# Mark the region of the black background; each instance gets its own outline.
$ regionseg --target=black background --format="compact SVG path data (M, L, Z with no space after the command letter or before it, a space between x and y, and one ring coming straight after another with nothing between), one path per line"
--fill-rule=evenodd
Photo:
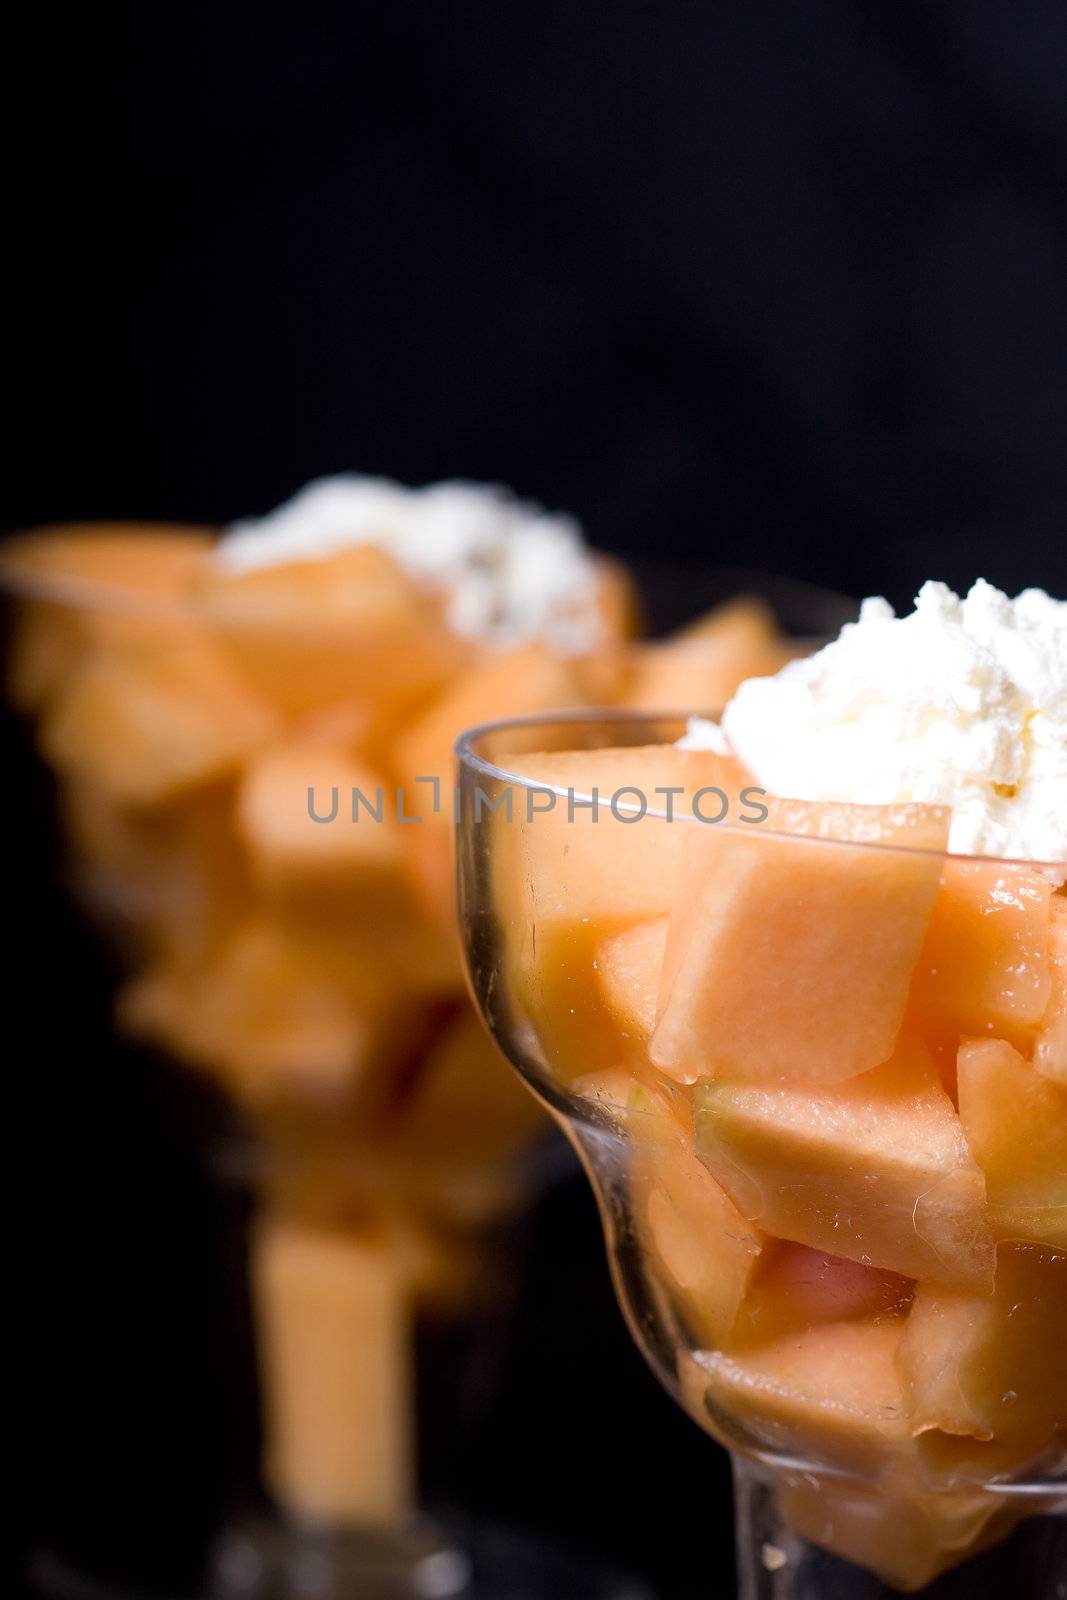
M217 521L270 507L316 473L355 468L422 482L453 475L499 480L580 516L595 544L625 553L738 563L906 602L926 575L1067 591L1067 25L1062 0L840 0L836 3L559 0L432 3L37 8L14 57L8 397L14 401L2 516L10 527L64 517L132 516ZM103 961L51 889L45 800L13 740L10 993L14 1111L8 1137L31 1158L10 1227L13 1255L24 1256L31 1357L16 1376L33 1409L30 1537L169 1559L196 1542L247 1446L249 1402L219 1337L240 1271L229 1216L146 1062L109 1053ZM498 1406L477 1437L462 1483L480 1506L577 1536L656 1577L676 1600L731 1592L724 1464L647 1377L612 1308L590 1199L576 1181L547 1204L534 1227L532 1270Z

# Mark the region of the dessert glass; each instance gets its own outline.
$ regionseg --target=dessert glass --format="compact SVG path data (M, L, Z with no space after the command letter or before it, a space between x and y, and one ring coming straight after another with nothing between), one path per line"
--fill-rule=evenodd
M459 741L459 905L472 990L497 1044L571 1137L597 1194L615 1285L632 1333L661 1381L693 1418L731 1451L735 1467L738 1563L744 1600L874 1596L891 1590L1058 1596L1067 1570L1062 1514L1067 1508L1067 897L1067 865L947 857L947 814L932 807L828 807L768 798L725 755L676 749L682 719L566 714L475 728Z
M465 993L454 926L448 796L451 740L472 714L589 701L602 684L629 618L626 582L602 562L603 656L569 660L535 645L492 651L460 639L400 569L372 548L230 579L210 563L212 537L203 530L94 528L25 536L3 552L3 577L12 599L8 689L53 777L55 805L76 892L119 949L118 1030L203 1077L219 1168L250 1191L249 1288L257 1351L263 1447L257 1509L228 1526L202 1580L211 1600L299 1594L395 1600L431 1595L622 1594L614 1577L476 1529L447 1528L419 1514L417 1389L460 1387L454 1368L429 1374L415 1364L416 1330L465 1327L487 1338L512 1274L508 1226L554 1169L550 1123L500 1067ZM52 1561L41 1579L50 1590L77 1592L78 1582ZM450 1447L469 1419L453 1415Z

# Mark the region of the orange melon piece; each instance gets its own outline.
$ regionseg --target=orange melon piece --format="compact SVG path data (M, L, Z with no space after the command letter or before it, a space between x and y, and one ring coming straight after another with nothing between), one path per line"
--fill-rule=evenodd
M692 708L708 716L718 714L745 679L774 674L796 652L780 640L749 640L728 632L721 635L682 637L634 647L630 654L630 671L621 703L629 708L646 711L676 711Z
M1040 1028L1034 1051L1034 1066L1047 1077L1067 1086L1067 898L1061 893L1053 896L1051 902L1051 920L1049 934L1050 994L1048 1006Z
M119 1017L123 1025L221 1077L245 1104L260 1108L287 1097L323 1107L337 1106L356 1093L378 1095L379 1082L397 1045L396 996L381 972L373 973L330 944L292 938L271 920L255 917L237 929L206 968L189 971L168 963L149 970L128 987L120 999Z
M1002 1245L998 1248L995 1294L980 1295L919 1283L898 1357L911 1429L917 1435L934 1429L984 1440L1021 1436L1029 1440L1042 1435L1050 1442L1056 1430L1067 1428L1067 1253L1034 1245Z
M190 634L178 639L165 632L157 642L139 641L128 648L104 651L88 660L51 704L41 726L41 745L47 757L62 771L123 805L154 806L194 787L230 773L277 733L276 715L209 642Z
M396 892L403 880L403 857L400 826L396 822L394 790L384 777L353 756L345 746L296 740L270 748L247 765L238 790L237 825L258 879L272 889L316 892L331 889L369 895Z
M726 1339L734 1325L763 1247L763 1236L740 1213L694 1153L688 1136L672 1114L666 1097L639 1088L627 1108L626 1125L631 1144L630 1190L638 1231L669 1300L679 1306L682 1318L700 1344L714 1349Z
M777 1496L780 1514L787 1527L803 1538L878 1575L885 1582L904 1593L923 1589L943 1572L962 1561L993 1536L1001 1537L1010 1525L1004 1519L1010 1497L979 1491L940 1494L896 1493L884 1486L806 1474L781 1480Z
M437 778L440 788L441 816L446 824L451 823L455 760L452 747L461 732L480 723L583 704L583 696L572 664L540 645L534 644L482 655L472 669L461 676L395 741L395 762L399 778L411 789L410 811L432 815L433 788L422 779Z
M662 966L667 940L668 918L660 918L650 922L638 924L606 939L597 947L594 958L594 968L601 997L611 1019L624 1037L646 1042L654 1029Z
M1039 872L1019 866L948 859L916 970L912 998L922 1027L975 1036L986 1034L1009 1040L1029 1052L1049 1003L1051 987L1049 964L1050 882Z
M914 1286L909 1279L844 1257L781 1240L770 1240L747 1296L734 1335L747 1343L763 1343L819 1324L903 1315L910 1304Z
M1067 1248L1067 1085L1046 1079L1007 1042L999 1040L964 1040L959 1051L957 1072L960 1118L972 1153L985 1174L991 1221L998 1238L1034 1239Z
M993 1246L985 1221L985 1181L970 1153L959 1120L928 1053L918 1041L907 1040L892 1060L860 1077L831 1085L766 1084L719 1080L697 1090L695 1123L697 1152L746 1217L771 1234L908 1277L986 1288L992 1282Z
M332 1525L395 1526L410 1512L414 1487L412 1312L406 1264L390 1239L313 1230L268 1214L259 1218L252 1235L251 1281L265 1408L265 1476L273 1494L290 1515Z
M767 822L727 830L713 827L686 831L687 857L671 922L663 971L660 1014L649 1052L659 1068L685 1082L725 1073L749 1077L788 1077L816 1084L849 1078L890 1058L906 1009L909 985L937 891L949 818L946 810L927 806L858 806L769 799Z
M61 789L62 814L72 854L76 886L99 914L126 924L150 951L167 960L187 964L203 961L250 908L252 892L243 855L236 846L232 812L232 791L228 784L207 785L150 811L125 807L88 785L73 783Z
M542 1106L507 1063L477 1015L465 1004L424 1056L412 1091L398 1108L395 1137L398 1154L426 1173L446 1174L455 1209L480 1211L485 1177L507 1166L531 1140L546 1133L551 1125Z
M498 912L505 927L514 992L539 1038L550 1070L564 1080L621 1064L630 1047L597 981L598 952L612 935L667 914L685 834L698 825L686 819L690 796L723 775L720 760L709 752L686 752L669 745L604 750L559 752L501 758L501 764L539 786L526 791L518 780L512 788L513 819L500 812L493 820L497 844L494 860ZM687 792L675 797L675 821L645 815L634 821L619 820L644 797L650 807L666 806L666 797L654 790L675 785ZM597 789L596 821L588 806ZM619 816L610 812L613 796Z
M205 570L196 589L196 607L217 638L273 704L287 713L303 713L357 697L392 712L415 705L443 684L468 656L469 650L446 629L439 608L387 554L369 545L346 549L326 558L243 571L229 570L219 562Z
M717 640L726 639L747 646L782 642L776 615L770 606L756 595L742 594L704 611L676 631L674 638L682 640Z
M863 1475L881 1473L907 1444L908 1434L895 1358L904 1325L898 1318L881 1321L837 1322L820 1324L738 1353L703 1351L683 1373L683 1389L695 1416L732 1447L769 1450Z

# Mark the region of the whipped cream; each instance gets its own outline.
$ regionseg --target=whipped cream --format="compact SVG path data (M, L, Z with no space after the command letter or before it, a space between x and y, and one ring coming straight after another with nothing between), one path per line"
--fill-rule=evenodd
M730 746L764 788L792 798L870 803L928 802L953 808L949 850L1054 863L1067 862L1067 604L1033 588L1012 599L981 579L963 600L942 583L926 582L910 615L898 618L884 598L865 601L857 623L846 625L839 638L810 658L790 662L774 677L746 681L726 708L721 723ZM715 744L699 727L691 726L687 740Z
M466 637L503 644L537 640L566 653L588 650L596 643L599 626L597 569L576 522L519 500L502 488L453 481L413 490L384 479L348 474L318 479L263 518L238 521L222 532L215 559L234 572L325 558L352 546L370 543L388 553L415 578L443 592L449 625Z

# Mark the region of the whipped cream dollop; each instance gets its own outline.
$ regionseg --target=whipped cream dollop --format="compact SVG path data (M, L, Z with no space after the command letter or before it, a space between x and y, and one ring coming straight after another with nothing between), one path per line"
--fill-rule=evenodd
M715 745L724 732L730 747L766 789L792 798L886 804L919 800L953 808L949 847L955 853L993 855L1051 863L1067 862L1067 603L1031 588L1012 599L981 579L963 599L939 581L923 585L911 614L899 618L884 599L865 600L857 622L845 626L837 640L809 658L790 662L775 677L746 680L727 707L714 736L691 724L687 740Z
M594 558L574 520L519 500L500 487L450 481L415 490L375 477L346 474L315 480L265 517L238 521L223 531L215 558L230 570L239 571L326 558L354 545L371 544L387 552L416 579L444 593L449 625L466 637L504 644L538 640L562 652L578 652L594 646L599 628L597 571Z

